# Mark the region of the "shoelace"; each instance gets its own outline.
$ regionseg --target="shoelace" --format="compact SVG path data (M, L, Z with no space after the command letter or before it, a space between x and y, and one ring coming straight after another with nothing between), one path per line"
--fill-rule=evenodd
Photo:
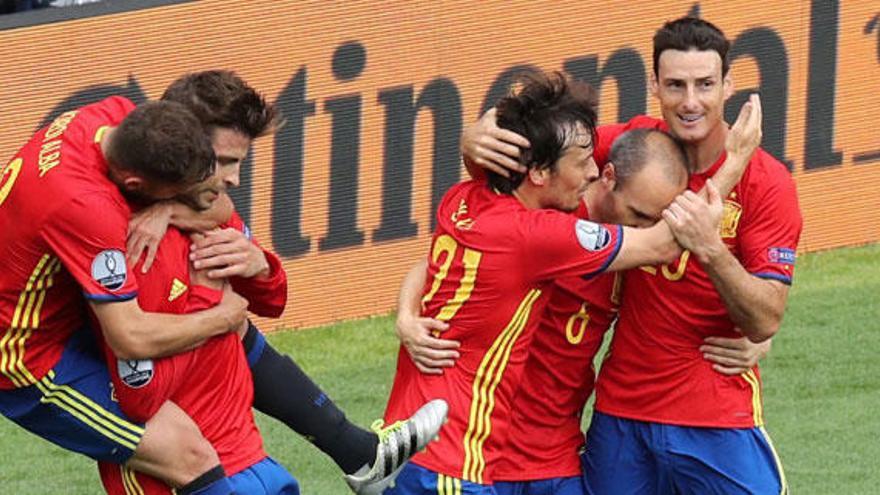
M382 419L377 419L372 423L371 428L377 435L380 443L386 443L386 440L405 425L405 421L398 421L384 428Z

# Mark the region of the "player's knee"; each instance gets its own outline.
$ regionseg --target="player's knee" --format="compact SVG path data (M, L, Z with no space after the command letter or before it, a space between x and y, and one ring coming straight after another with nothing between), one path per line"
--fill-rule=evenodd
M181 428L178 436L175 436L175 453L172 457L175 461L175 480L181 486L188 484L206 472L220 464L219 458L211 444L203 437L198 428Z

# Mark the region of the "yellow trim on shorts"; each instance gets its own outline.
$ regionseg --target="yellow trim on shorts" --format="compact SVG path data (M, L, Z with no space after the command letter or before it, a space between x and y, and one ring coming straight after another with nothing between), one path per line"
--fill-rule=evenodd
M767 443L771 451L780 479L781 486L780 495L789 495L789 490L787 480L784 471L781 460L774 446L769 434L763 426L759 426L758 429Z
M48 375L35 383L44 396L39 400L43 403L51 403L66 411L99 433L131 451L135 450L144 433L144 428L130 422L105 409L93 401L67 385L59 385L52 382L54 378L54 372L50 371Z

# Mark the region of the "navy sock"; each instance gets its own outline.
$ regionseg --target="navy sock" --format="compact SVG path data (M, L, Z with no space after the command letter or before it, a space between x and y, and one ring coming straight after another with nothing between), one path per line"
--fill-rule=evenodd
M222 467L219 465L214 468L206 472L190 483L176 490L177 495L230 495L234 494L234 490L225 473Z
M254 408L284 423L291 429L305 437L326 454L347 474L353 473L363 466L371 464L375 458L378 439L376 434L352 424L335 404L303 371L290 357L278 353L253 325L249 324L243 343L254 381Z

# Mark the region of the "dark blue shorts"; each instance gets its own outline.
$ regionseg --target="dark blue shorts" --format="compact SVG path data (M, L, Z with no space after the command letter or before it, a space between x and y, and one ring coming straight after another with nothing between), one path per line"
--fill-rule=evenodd
M229 478L229 481L236 493L254 495L300 495L299 486L297 481L287 470L272 459L268 457Z
M385 490L383 495L496 495L493 485L482 485L440 474L410 462L405 465L396 478L394 486Z
M72 336L56 366L34 385L10 390L0 390L0 413L29 431L68 450L80 453L97 460L123 464L131 457L144 433L144 425L128 420L112 397L111 382L106 365L89 328L82 328Z
M778 495L787 493L787 486L781 463L764 428L760 427L743 429L686 427L630 420L594 412L586 442L586 451L582 455L586 488L591 495L663 494L726 495L746 494L755 495Z
M511 482L505 481L501 481L495 482L494 487L497 495L586 495L586 490L581 476L563 477L540 480Z

